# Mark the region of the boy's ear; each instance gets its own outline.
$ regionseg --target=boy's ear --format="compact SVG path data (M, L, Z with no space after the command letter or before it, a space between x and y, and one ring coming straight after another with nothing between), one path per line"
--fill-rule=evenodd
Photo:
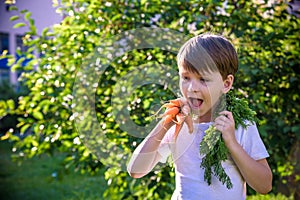
M226 76L228 77L223 81L223 87L224 85L223 89L223 93L226 94L232 87L234 80L234 76L230 74L231 75Z

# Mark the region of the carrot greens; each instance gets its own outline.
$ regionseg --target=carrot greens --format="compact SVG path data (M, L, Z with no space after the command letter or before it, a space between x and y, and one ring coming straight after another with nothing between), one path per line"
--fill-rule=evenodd
M221 132L216 129L212 124L205 132L206 133L203 139L200 144L200 154L205 155L200 166L200 167L204 168L204 178L210 186L211 182L212 176L213 175L229 189L233 187L232 183L229 176L226 173L222 166L222 162L228 159L228 150L221 136ZM214 120L218 115L220 111L227 110L232 112L235 123L235 130L240 126L246 128L250 125L255 123L258 121L256 117L256 112L251 109L248 104L247 100L243 98L241 99L234 96L231 91L227 94L220 98L220 102L215 110Z

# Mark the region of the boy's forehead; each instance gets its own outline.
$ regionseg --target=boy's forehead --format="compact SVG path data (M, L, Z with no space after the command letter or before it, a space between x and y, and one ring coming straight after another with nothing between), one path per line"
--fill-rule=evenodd
M216 74L214 73L219 73L217 72L205 70L200 70L194 71L196 72L187 69L181 66L179 66L179 73L182 74L192 74L198 76L210 76Z
M215 73L213 72L218 72L219 70L216 64L213 60L208 54L207 52L200 55L194 55L194 52L188 52L190 53L185 53L185 54L178 57L177 63L179 67L195 74L202 74L200 75Z

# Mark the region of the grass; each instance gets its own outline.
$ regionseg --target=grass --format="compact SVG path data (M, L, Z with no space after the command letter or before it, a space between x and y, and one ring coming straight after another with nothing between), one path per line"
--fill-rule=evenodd
M105 189L106 185L103 175L103 172L93 176L87 174L83 175L73 171L68 174L63 176L59 176L59 163L63 158L61 154L54 157L44 156L24 161L21 166L11 160L11 151L10 153L11 145L7 142L0 141L0 200L17 200L54 199L79 200L98 199L102 199L102 195Z
M103 199L102 194L106 188L106 184L103 176L103 172L99 172L97 175L93 176L87 174L83 175L73 171L60 177L59 168L59 163L63 158L62 154L58 154L54 157L50 157L45 155L38 158L34 158L29 160L25 160L21 166L11 160L11 143L0 141L0 199L3 200L52 200L52 199L56 200L60 199L67 200L88 200ZM246 200L293 200L293 198L289 198L282 195L275 195L271 194L269 195L262 195L248 196Z
M272 194L268 195L259 195L251 196L247 197L247 200L294 200L293 197L287 197L281 194L277 194L276 196Z

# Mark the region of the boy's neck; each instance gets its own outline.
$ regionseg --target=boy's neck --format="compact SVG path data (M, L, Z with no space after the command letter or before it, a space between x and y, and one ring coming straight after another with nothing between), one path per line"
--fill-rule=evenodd
M202 116L194 116L193 118L193 122L196 123L207 123L212 122L212 120L211 115L207 113L208 114L206 114Z

